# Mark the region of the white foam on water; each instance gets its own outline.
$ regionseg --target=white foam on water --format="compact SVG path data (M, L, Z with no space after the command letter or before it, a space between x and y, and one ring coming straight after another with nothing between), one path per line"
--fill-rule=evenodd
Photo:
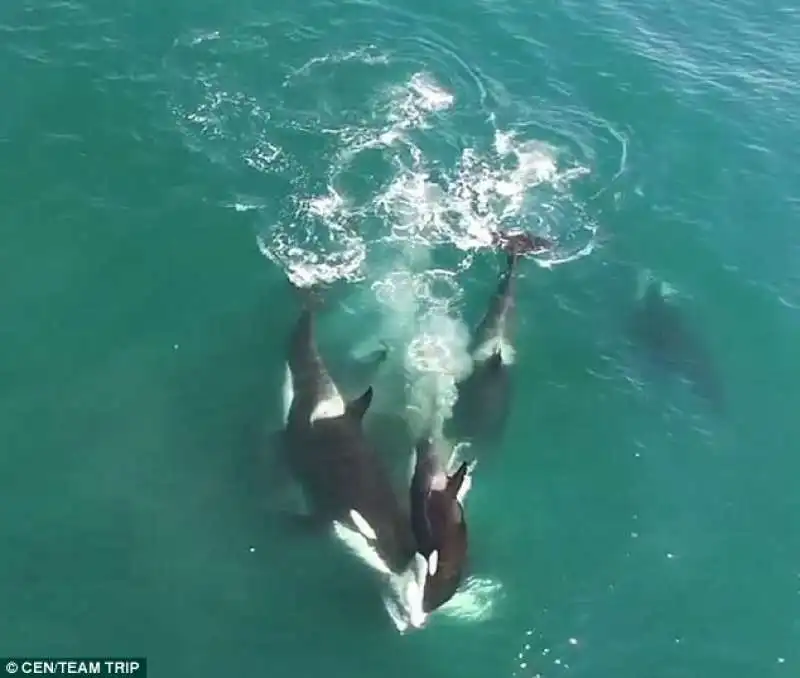
M568 230L574 242L536 258L541 266L554 266L590 253L596 228L574 205L569 190L571 183L588 173L589 169L570 159L564 160L561 150L535 139L525 139L519 131L495 129L487 149L464 148L454 166L444 168L423 150L418 134L436 135L437 119L458 104L453 94L442 87L431 73L418 72L402 84L376 94L374 116L361 127L352 125L324 131L338 138L339 150L328 174L328 187L320 194L295 196L293 218L285 223L267 225L258 236L262 253L285 269L291 278L306 284L344 279L357 282L365 277L364 266L371 251L404 260L407 246L451 245L463 254L458 269L468 269L476 249L490 247L495 230L521 227L534 233L557 238ZM347 180L364 155L372 153L389 177L365 195L346 195ZM381 61L362 52L352 52L346 58Z
M468 268L475 250L489 246L495 230L514 227L559 239L557 250L537 258L539 265L554 266L591 252L595 226L569 191L571 184L591 171L571 151L537 139L511 125L499 127L491 114L487 131L476 138L455 138L449 116L459 108L459 99L428 70L413 71L406 80L377 89L354 110L324 111L324 124L309 111L284 111L286 96L309 97L310 76L336 80L374 69L385 80L394 57L371 44L320 55L284 75L280 94L259 90L225 65L224 55L246 50L269 52L261 33L245 27L227 32L190 32L176 40L167 62L174 72L173 113L190 146L229 168L239 165L282 180L277 199L239 199L232 202L232 209L262 213L257 235L259 249L299 284L363 279L369 253L393 254L383 246L414 241L424 246L447 244L463 253L460 270ZM295 157L286 144L300 131L325 139L327 171L311 166L312 158ZM469 87L484 91L480 78L455 54L439 56L472 73ZM460 156L445 163L427 141L439 139ZM351 190L348 180L369 184L365 192ZM372 182L375 165L387 176ZM468 92L461 106L474 106L475 102ZM529 122L520 110L517 128ZM446 67L436 59L433 68Z
M558 129L558 116L543 110L541 116L550 137L563 140L546 142L529 129L534 114L529 103L509 101L503 112L509 118L500 125L488 107L487 90L503 91L504 101L511 96L498 81L491 83L440 40L414 42L390 53L373 44L355 45L316 55L298 67L271 70L270 77L279 76L278 87L265 87L262 75L232 68L226 56L244 51L270 58L271 46L258 26L246 24L221 31L189 31L176 39L164 65L172 79L172 112L189 145L229 168L249 168L269 177L279 177L282 185L265 185L270 200L234 201L234 208L261 212L258 237L260 250L299 284L364 279L368 253L399 240L450 245L463 253L462 270L469 267L475 249L489 246L494 230L519 227L558 240L558 248L536 259L541 266L555 266L588 254L594 246L595 225L570 187L590 172L595 153L587 136L600 127L620 144L620 171L608 180L614 182L626 163L626 139L587 111L575 137L574 122ZM361 75L374 75L375 90L356 100L332 103L317 90L320 83L336 92L336 83L357 79ZM325 144L324 154L301 157L296 134L311 135ZM453 128L454 113L482 119L469 131ZM441 83L439 73L451 80L458 74L464 90L463 99ZM409 74L404 80L382 86L400 67ZM369 185L363 193L348 187L348 177ZM445 159L434 147L444 144L456 156ZM407 70L412 63L425 64L424 69ZM313 166L320 158L328 168Z
M419 429L431 423L430 417L434 417L431 428L435 436L440 436L443 424L451 415L457 398L456 383L468 375L472 365L468 350L468 329L461 320L446 315L432 314L418 319L418 331L409 344L405 358L406 378L408 384L407 401L413 428L414 421Z
M388 64L388 56L380 52L376 46L370 44L357 49L337 51L320 57L312 57L299 68L291 71L284 80L283 87L290 87L297 78L309 76L323 66L334 66L352 61L359 62L369 65Z
M498 580L482 577L470 576L465 581L454 596L444 605L438 609L437 613L459 623L481 623L489 620L493 617L496 606L503 596L503 586Z
M387 117L391 127L383 133L380 138L382 142L393 141L399 137L401 130L414 129L423 129L429 127L429 114L445 110L451 107L455 100L453 95L436 82L435 78L430 73L421 72L413 74L408 82L390 89L389 97L391 101Z

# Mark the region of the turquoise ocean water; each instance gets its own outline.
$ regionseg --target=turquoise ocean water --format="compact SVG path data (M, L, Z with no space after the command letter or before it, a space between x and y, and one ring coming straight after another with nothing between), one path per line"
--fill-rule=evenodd
M0 654L147 655L152 676L339 676L706 678L796 676L800 670L800 348L800 49L800 10L788 3L608 0L513 3L502 0L307 2L5 1L0 8L0 506ZM453 608L420 633L399 636L353 561L328 542L286 533L263 508L269 485L255 458L280 420L283 346L298 306L284 279L334 281L318 331L327 356L343 365L385 341L393 348L387 371L376 383L376 410L393 411L406 382L457 362L464 325L477 319L499 271L499 258L481 245L492 228L522 227L559 238L558 266L521 265L514 404L506 441L477 476L468 504L473 559L472 578ZM727 411L716 415L678 383L653 374L623 332L642 270L667 281L714 358L726 391ZM409 398L424 398L431 382L419 377Z

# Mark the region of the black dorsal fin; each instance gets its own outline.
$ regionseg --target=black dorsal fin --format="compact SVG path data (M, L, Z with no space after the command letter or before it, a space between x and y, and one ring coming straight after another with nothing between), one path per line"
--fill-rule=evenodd
M348 403L346 410L348 415L355 418L360 421L362 420L370 405L373 397L373 387L370 385L362 395Z
M492 355L488 359L486 362L487 366L491 369L497 369L501 367L503 363L502 352L500 347L497 347Z

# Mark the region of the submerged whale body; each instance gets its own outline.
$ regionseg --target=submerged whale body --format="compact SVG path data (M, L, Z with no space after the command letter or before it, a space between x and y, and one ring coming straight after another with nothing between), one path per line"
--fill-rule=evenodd
M452 418L447 422L446 429L449 436L459 439L488 442L500 439L504 432L510 406L511 381L508 367L503 361L502 349L498 349L488 359L475 363L469 376L457 385L457 399L453 408Z
M724 409L724 393L710 352L690 325L681 309L671 298L666 284L645 273L640 281L642 288L629 323L629 332L634 341L643 348L651 363L664 371L680 376L690 384L691 389L718 410Z
M515 268L518 255L513 253L508 256L507 268L501 275L486 312L473 333L470 343L470 353L472 360L472 369L469 375L457 384L457 399L453 408L453 413L445 428L448 437L483 442L488 442L502 437L510 408L512 386L510 372L513 355L512 338L515 307Z

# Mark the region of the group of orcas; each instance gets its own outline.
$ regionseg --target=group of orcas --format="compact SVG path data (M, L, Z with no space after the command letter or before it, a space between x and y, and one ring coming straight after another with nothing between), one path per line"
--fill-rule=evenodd
M284 422L276 449L277 458L302 490L307 512L292 515L293 520L313 530L329 530L363 558L379 576L381 598L393 622L400 632L424 627L431 614L451 600L463 582L467 571L468 533L464 502L472 482L475 460L460 460L456 454L443 454L445 440L482 444L502 434L510 406L516 267L519 257L511 252L484 316L473 332L469 349L473 368L457 386L457 398L450 419L437 430L426 426L411 443L412 462L406 497L397 493L383 458L363 423L373 398L372 384L360 396L347 400L333 378L319 352L314 332L315 304L312 294L303 294L304 306L289 338L284 395ZM689 334L679 331L680 319L669 315L664 288L655 282L640 295L640 313L634 320L634 330L649 348L664 357L666 342L687 344ZM695 364L688 375L708 388L706 369Z

